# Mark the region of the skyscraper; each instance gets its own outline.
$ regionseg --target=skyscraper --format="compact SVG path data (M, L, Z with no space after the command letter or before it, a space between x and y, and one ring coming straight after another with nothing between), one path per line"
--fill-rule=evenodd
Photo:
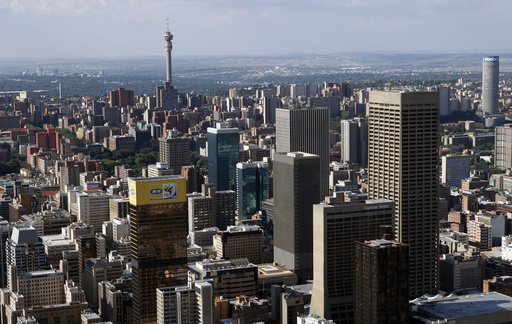
M355 268L354 293L355 297L354 318L356 324L375 323L399 323L404 324L409 323L408 310L409 306L408 289L408 281L402 279L408 276L408 268L409 250L406 244L379 239L355 243Z
M239 160L239 132L237 128L222 128L223 124L218 124L216 128L208 128L207 138L208 152L208 182L214 184L217 191L228 190L236 190L236 165Z
M313 261L314 267L312 296L310 313L314 313L324 317L332 319L337 323L352 323L354 307L354 256L355 240L377 239L379 235L381 225L391 225L395 207L392 201L384 199L330 204L317 204L313 206L313 226L307 230L312 231L314 256Z
M340 139L341 145L341 161L344 162L358 163L362 166L366 166L368 162L368 119L364 118L356 118L354 119L341 121Z
M311 279L313 274L313 205L321 202L320 183L320 156L301 152L290 152L288 153L274 153L274 176L274 261L291 269L298 275L299 279Z
M264 97L262 101L263 101L263 112L262 112L265 125L266 124L275 124L276 122L276 109L280 107L281 106L281 102L279 97Z
M487 56L483 57L482 76L482 109L484 114L498 114L498 97L499 75L499 56Z
M239 218L244 218L249 217L261 209L261 202L269 198L269 188L268 163L262 162L249 162L245 163L237 163L237 198L238 214Z
M276 152L302 152L319 155L320 159L320 178L321 184L320 189L321 195L321 199L328 195L329 159L329 108L314 108L312 109L276 109Z
M156 303L156 288L187 284L187 237L188 233L186 187L185 179L180 176L168 176L170 177L136 178L129 179L130 219L130 228L133 274L133 313L134 323L155 323L157 318Z
M8 278L7 285L8 288L12 288L11 281L14 277L12 272L15 268L19 272L27 272L45 269L45 249L43 244L37 235L36 231L33 227L29 226L18 225L13 228L11 236L7 239L5 253L6 251L7 274Z
M157 291L157 303L158 315L157 324L176 323L210 324L214 322L213 305L213 291L212 284L206 280L202 281L193 281L184 286L180 286L159 288Z
M440 88L439 86L440 106L440 116L446 116L450 114L450 96L451 90L449 86L441 86Z
M161 137L158 139L159 143L159 162L167 162L169 169L171 169L174 175L181 175L181 168L190 164L190 139L183 137L174 137Z
M470 155L448 155L442 157L442 183L448 184L450 186L454 186L460 188L462 180L468 178L470 173Z
M438 195L439 186L438 161L439 92L393 92L371 91L369 105L369 183L368 190L370 199L389 199L395 201L394 232L397 240L410 246L410 265L409 269L410 297L415 298L422 295L437 293L438 269Z
M504 125L495 127L495 166L499 168L504 169L512 168L512 124L506 124Z

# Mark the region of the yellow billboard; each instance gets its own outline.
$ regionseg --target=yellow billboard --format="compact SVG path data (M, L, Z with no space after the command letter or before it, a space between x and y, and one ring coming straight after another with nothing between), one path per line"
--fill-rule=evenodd
M186 194L186 179L178 176L172 176L168 177L140 178L133 178L129 179L129 203L136 206L139 205L144 205L163 204L181 202L186 202L187 199Z

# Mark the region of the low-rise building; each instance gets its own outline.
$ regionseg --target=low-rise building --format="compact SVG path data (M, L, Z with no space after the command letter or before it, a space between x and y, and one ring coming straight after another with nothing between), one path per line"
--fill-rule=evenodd
M218 231L216 235L213 238L213 243L217 251L217 256L226 260L233 259L237 259L245 257L249 260L249 262L257 264L262 262L262 247L263 233L259 226L230 226L224 231Z
M230 260L212 259L211 260L201 261L188 265L188 276L189 281L204 280L212 279L214 287L213 294L214 297L234 298L241 295L252 296L256 295L257 289L258 268L256 265L249 263L247 259Z

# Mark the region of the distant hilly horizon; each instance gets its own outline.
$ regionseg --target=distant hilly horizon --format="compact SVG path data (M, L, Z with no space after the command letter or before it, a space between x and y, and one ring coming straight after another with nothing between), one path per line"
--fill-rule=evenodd
M491 49L487 50L479 49L469 49L458 51L449 50L409 51L355 51L333 52L295 52L287 53L253 54L249 53L235 54L173 54L173 58L177 59L188 58L217 58L258 57L262 58L269 57L308 56L313 55L357 55L361 54L366 55L447 55L479 55L486 56L503 55L512 54L512 49ZM11 60L17 61L32 60L64 60L87 59L93 60L116 59L165 59L164 54L160 55L153 55L100 56L96 56L48 57L0 57L0 61Z

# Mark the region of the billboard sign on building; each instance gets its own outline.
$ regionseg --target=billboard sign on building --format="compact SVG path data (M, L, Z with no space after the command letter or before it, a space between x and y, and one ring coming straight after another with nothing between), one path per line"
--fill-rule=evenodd
M186 201L186 182L185 178L177 176L172 176L170 177L141 178L129 179L129 196L130 204L135 205L147 205L167 203L184 202Z

